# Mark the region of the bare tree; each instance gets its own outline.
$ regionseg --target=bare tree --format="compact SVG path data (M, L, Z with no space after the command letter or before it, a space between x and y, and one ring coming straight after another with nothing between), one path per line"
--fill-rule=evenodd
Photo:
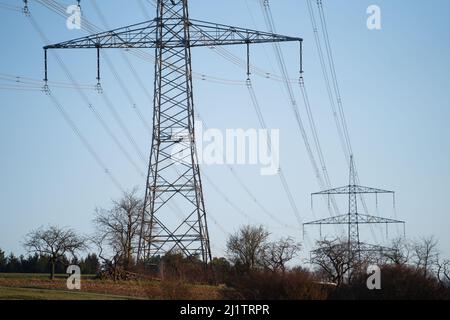
M357 257L358 253L348 249L348 241L338 238L331 240L326 240L317 241L317 249L312 252L311 259L311 263L318 265L321 273L325 275L329 280L338 286L342 284L344 280L344 276L349 274L355 267L360 257Z
M439 260L437 264L437 277L440 283L448 287L450 287L450 260L448 259L442 259L444 260Z
M266 267L273 271L281 270L284 273L286 269L286 264L294 258L298 254L301 249L301 245L295 242L292 238L288 237L289 238L283 238L275 242L271 242L266 246L264 254L264 263Z
M404 265L410 262L411 256L411 246L402 236L397 238L393 239L389 247L390 250L383 251L383 256L387 261L396 265Z
M78 236L72 229L66 229L55 226L49 226L47 229L41 228L32 231L26 235L24 244L23 244L29 253L35 253L49 257L51 265L51 270L50 279L54 279L56 263L61 259L68 254L71 254L75 258L75 253L86 249L86 240L82 237Z
M137 190L136 188L129 192L124 193L122 198L118 201L113 201L113 205L111 209L96 209L96 216L94 220L97 230L95 242L101 247L102 252L107 251L102 247L106 244L112 252L114 258L110 259L123 266L127 271L131 268L133 261L133 254L136 253L141 223L141 216L143 208L143 201L136 196Z
M236 233L230 236L227 242L227 252L231 261L236 265L244 268L244 270L248 271L262 265L266 247L266 242L269 236L269 232L262 226L252 226L248 225L243 227Z
M437 240L432 236L430 237L421 239L417 242L413 244L414 262L417 270L421 270L424 276L427 276L434 271L437 266L437 263L439 259L438 244Z

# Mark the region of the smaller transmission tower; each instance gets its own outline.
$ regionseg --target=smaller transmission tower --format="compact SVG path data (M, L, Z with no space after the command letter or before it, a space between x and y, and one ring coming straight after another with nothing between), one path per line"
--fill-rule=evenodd
M360 232L359 225L364 224L385 224L387 229L389 224L403 224L403 228L406 222L397 220L362 214L358 213L358 204L357 197L362 194L375 194L378 203L378 194L392 194L394 204L395 206L395 193L391 191L373 188L357 185L356 180L356 173L353 158L351 155L350 160L349 184L346 186L327 190L311 194L312 200L314 196L327 196L328 198L333 195L348 195L348 213L343 215L334 216L329 218L314 221L302 224L304 227L308 225L319 225L321 229L322 225L347 225L348 231L348 252L358 256L361 251L379 251L385 249L387 249L380 246L365 244L360 241Z

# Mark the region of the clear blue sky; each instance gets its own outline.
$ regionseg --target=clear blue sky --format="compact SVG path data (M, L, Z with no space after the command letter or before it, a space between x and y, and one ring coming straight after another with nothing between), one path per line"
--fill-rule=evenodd
M448 41L450 2L446 0L419 1L351 0L345 1L324 1L331 40L350 134L362 184L397 191L397 218L406 220L407 236L412 238L435 235L440 242L443 253L450 257L448 192L450 188L450 128L448 121L450 114L450 45ZM48 98L40 91L0 90L0 222L0 249L24 253L20 242L28 231L41 225L54 224L72 227L82 233L93 233L93 213L96 206L106 207L121 194L74 134ZM304 64L311 103L332 183L336 186L346 185L348 171L334 124L323 80L305 0L270 1L278 33L304 37ZM281 163L304 221L328 216L326 206L318 199L313 213L310 208L309 194L319 189L288 102L279 83L254 76L254 87L269 127L281 129ZM301 232L277 177L261 177L257 167L241 166L234 168L263 205L294 229L278 225L262 213L224 166L209 166L202 169L251 219L250 223L267 225L274 237L290 235L302 242ZM2 50L0 73L43 79L43 43L35 29L21 13L0 7ZM258 128L258 122L245 86L217 84L194 79L196 107L210 128ZM108 136L76 91L72 89L53 88L53 92L110 170L125 188L140 187L142 193L145 182ZM266 30L260 6L257 0L194 1L189 9L192 18ZM150 144L149 135L115 80L107 64L103 63L102 74L105 93L114 104L142 153L147 157ZM153 6L145 4L147 12L142 11L138 1L111 0L97 2L110 27L116 27L142 21L155 15ZM228 79L245 80L245 71L205 48L193 50L193 67L195 72ZM229 233L249 222L235 210L205 181L204 192L208 213ZM66 29L64 19L31 0L30 10L51 43L86 35L84 31ZM96 76L94 51L58 52L79 83L94 85ZM110 50L106 55L115 64L143 115L151 126L151 102L135 80L119 52ZM107 109L101 97L95 91L85 91L88 97L139 166L145 171L146 164L142 162ZM252 63L261 68L278 73L274 52L269 44L252 48ZM153 65L126 52L151 95L153 91ZM383 29L370 32L366 27L366 9L372 3L381 7ZM281 44L291 78L298 75L298 50L295 44ZM215 255L223 254L226 235L210 220L210 234ZM369 211L385 217L395 217L389 199L381 200L376 213L375 200L368 198ZM100 27L104 27L90 1L82 0L84 17ZM369 228L363 227L362 236L366 241L385 243L384 228L374 228L375 240ZM54 57L50 56L50 80L68 82ZM228 49L245 60L245 51L242 47ZM307 120L298 89L294 86L302 115ZM319 237L315 228L308 231L311 240ZM390 227L389 237L395 236L399 230ZM18 1L4 0L0 2L17 6ZM67 5L75 1L59 1ZM305 254L310 246L305 242ZM345 212L344 200L340 211Z

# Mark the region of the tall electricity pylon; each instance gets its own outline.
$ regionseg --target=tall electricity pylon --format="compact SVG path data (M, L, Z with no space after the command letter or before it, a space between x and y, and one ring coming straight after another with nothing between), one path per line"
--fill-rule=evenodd
M212 47L230 45L247 45L247 73L250 74L249 53L250 43L300 42L300 58L302 54L302 39L214 23L190 19L188 11L188 0L158 0L156 19L44 47L45 55L45 79L47 83L47 49L69 49L88 48L97 50L97 78L100 82L100 49L109 48L129 49L134 48L150 48L155 50L155 68L153 122L153 131L140 239L137 252L137 260L144 261L177 249L187 256L197 256L206 263L211 260L211 253L200 171L198 163L195 141L193 89L191 59L191 47ZM175 204L183 212L177 212L181 217L175 223L168 209L171 204Z
M311 197L317 196L346 195L348 196L348 213L343 215L335 216L328 218L314 221L302 224L303 226L314 225L319 225L321 229L322 225L347 225L348 231L347 239L348 243L348 250L355 256L359 256L359 253L365 251L379 251L387 249L380 246L373 245L362 243L360 239L359 225L364 224L385 224L387 229L388 224L396 224L401 223L404 227L405 222L397 220L362 214L358 213L358 207L357 196L363 194L375 194L376 198L380 194L392 194L394 199L395 193L391 191L361 186L356 184L356 175L353 156L351 156L350 161L349 184L346 186L323 191L311 194Z

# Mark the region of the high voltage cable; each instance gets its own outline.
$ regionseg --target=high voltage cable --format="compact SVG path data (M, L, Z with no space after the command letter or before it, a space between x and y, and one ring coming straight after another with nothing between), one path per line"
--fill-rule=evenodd
M344 110L335 66L334 59L325 16L323 5L321 0L317 0L317 6L319 14L319 18L321 25L322 35L324 40L327 60L333 86L331 86L321 44L318 33L318 29L313 8L310 0L307 0L308 10L315 37L316 46L318 50L322 71L324 77L329 98L339 135L347 163L350 161L350 155L353 155L352 147ZM367 205L363 194L359 195L365 213L368 213ZM355 172L357 184L360 184L359 176L355 164ZM377 238L373 230L373 226L371 224L370 228L372 235L377 243ZM336 103L339 114L338 118L336 114ZM331 92L331 88L333 88L335 97Z
M105 163L97 153L86 138L81 132L77 125L52 93L51 92L48 96L54 105L63 117L66 122L72 130L82 143L83 145L91 155L97 163L107 175L116 187L123 193L125 190L109 169L107 167ZM30 14L28 18L30 22L44 42L44 43L48 43L47 39L35 20Z
M32 87L42 89L42 80L40 80L28 77L10 75L4 73L0 73L0 81L8 82L17 86ZM53 87L64 88L77 89L75 88L92 90L95 89L95 86L89 85L72 85L69 83L60 82L56 82L48 81Z
M331 77L333 81L333 85L341 119L342 125L347 143L347 147L350 154L353 154L352 148L351 146L349 134L342 102L339 85L337 79L334 60L332 51L324 12L322 2L321 0L318 0L317 3L320 19L322 27L322 31L326 48L329 65L330 67Z
M14 5L4 3L0 3L0 9L9 10L9 11L22 12L22 8Z
M123 120L113 103L104 92L101 96L103 100L109 111L119 126L121 130L137 154L141 161L145 163L147 162L146 158L137 144L135 140L129 131ZM58 8L58 4L54 1L52 2L48 1L36 0L40 3L47 7L49 5L54 8ZM64 69L68 71L66 67ZM89 103L88 105L93 105ZM88 22L88 26L90 25Z
M306 147L315 174L321 188L330 188L330 180L326 168L326 166L315 128L314 122L310 121L311 127L316 145L316 146L324 177L322 177L319 167L317 163L310 145L309 139L305 129L291 85L288 80L288 75L287 70L281 50L278 44L273 44L277 59L280 71L285 79L285 89L289 97L290 103ZM268 1L261 0L260 3L268 29L272 32L276 32L274 22ZM338 209L334 197L330 197L332 202L334 211ZM305 99L305 106L308 111L309 106L309 102ZM310 110L308 113L309 118L312 120ZM336 213L330 212L331 215L338 214L338 211L334 212ZM305 88L301 88L303 93L304 89ZM303 96L305 98L304 93Z
M4 86L0 86L0 90L15 91L28 91L33 92L42 91L42 89L38 88L28 88L24 87Z
M330 83L328 74L325 63L323 51L319 36L317 24L314 13L311 3L311 0L307 0L307 5L311 23L312 24L313 32L319 59L321 66L322 72L325 82L327 92L330 103L330 105L340 141L342 149L347 160L351 156L348 148L347 140L345 139L339 116L337 112L335 103Z
M288 184L282 169L280 165L278 174L281 180L283 188L288 198L288 200L293 210L297 220L300 226L302 226L302 220L291 191ZM250 95L252 102L254 108L261 126L263 129L268 130L268 127L263 116L259 103L250 79L249 78L247 85L248 91ZM271 142L267 138L267 142L269 150L272 150Z
M322 167L322 171L324 175L325 181L327 188L331 188L331 182L326 165L319 138L317 132L315 121L312 112L309 97L307 92L305 83L303 78L302 78L299 85L300 87L301 93L305 107L307 112L308 120L313 132L313 139L315 147L317 153ZM339 214L339 210L336 201L334 197L331 197L330 199L334 210L335 214ZM331 211L329 211L331 217L333 215Z
M101 96L105 104L113 117L119 126L126 138L132 146L135 151L140 159L146 164L147 162L146 158L128 129L113 103L104 92ZM111 68L116 79L120 79L119 78L109 59L106 58L108 64ZM58 4L56 2L50 3L50 1L43 1L53 7L57 7ZM131 106L136 112L137 108L134 103ZM124 85L120 81L119 84Z
M255 203L262 211L265 214L271 219L275 222L276 222L282 226L291 229L296 229L288 225L279 219L264 206L251 191L237 174L231 165L227 164L227 166L230 171L232 175L244 190ZM196 111L196 115L202 122L205 128L209 128L208 127L205 122L200 115L198 111ZM204 170L202 174L205 174Z
M278 175L281 181L284 190L288 198L288 200L295 215L298 223L301 228L302 226L302 220L294 199L289 187L287 180L284 173L280 165ZM250 94L253 105L257 114L258 119L262 127L267 130L268 128L264 118L257 98L250 79L248 79L247 84L248 90ZM306 238L310 245L312 245L312 241L306 233ZM269 139L267 139L268 147L271 151L272 147ZM305 234L302 235L305 236Z
M333 82L333 86L338 107L344 133L347 143L348 149L350 154L353 155L350 137L348 130L341 94L336 72L333 54L326 21L323 7L322 0L317 0L317 5L319 13L321 23L322 27L322 31L326 47L327 54L331 75ZM364 198L361 194L360 197L366 214L368 211L366 203ZM358 172L355 163L355 172L357 183L360 183Z
M130 163L136 170L140 175L145 177L145 174L132 158L130 154L128 153L114 133L113 131L107 124L102 117L100 113L96 110L94 106L84 92L80 90L77 90L82 99L89 108L90 111L92 112L99 123L116 145ZM75 80L67 67L56 52L52 51L53 55L55 56L58 63L62 69L69 81L75 84ZM32 25L37 31L41 37L44 43L49 43L42 30L32 16L28 16Z
M50 99L56 107L72 130L78 137L82 143L97 163L104 171L108 176L116 187L122 192L126 192L119 182L112 173L107 167L106 165L87 140L62 106L53 94L48 94Z
M104 57L116 80L119 84L122 90L129 101L133 109L136 113L141 122L144 127L149 133L151 136L152 130L149 126L142 113L138 107L132 96L130 92L119 75L113 63L112 63L107 55L103 54ZM94 1L93 0L92 5L94 9L100 18L103 24L106 28L110 28L109 27L104 16ZM131 64L127 56L120 50L123 58L126 62L132 72L132 74L138 82L142 82L133 68L131 68Z
M253 87L251 81L249 81L247 86L258 118L261 126L264 128L267 128L262 112L260 107ZM285 177L281 167L280 166L280 170L279 174L282 182L284 190L285 189L289 199L291 199L292 195L290 191ZM256 22L253 15L251 11L247 0L246 1L246 5L249 13L254 23L254 27L256 28ZM270 60L268 56L266 50L265 52L268 60ZM313 215L315 216L314 212L313 210ZM337 208L336 206L335 209Z

